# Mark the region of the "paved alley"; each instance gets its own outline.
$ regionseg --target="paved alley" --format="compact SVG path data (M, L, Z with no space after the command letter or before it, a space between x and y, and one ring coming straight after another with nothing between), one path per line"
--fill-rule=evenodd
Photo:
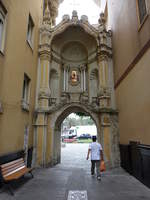
M102 173L102 181L97 181L96 177L91 177L90 172L90 161L86 161L86 156L88 144L68 144L62 148L62 163L52 168L44 169L38 169L34 170L34 178L31 180L30 175L26 175L26 177L21 179L16 185L14 189L15 193L15 196L11 196L7 190L0 194L0 200L64 200L126 200L150 200L150 190L133 177L126 173L121 169L116 169Z

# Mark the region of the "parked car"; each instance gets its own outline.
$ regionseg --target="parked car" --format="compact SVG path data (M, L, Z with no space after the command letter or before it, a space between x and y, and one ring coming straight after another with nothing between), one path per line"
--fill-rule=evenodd
M82 134L77 138L80 139L91 139L91 135L89 134Z

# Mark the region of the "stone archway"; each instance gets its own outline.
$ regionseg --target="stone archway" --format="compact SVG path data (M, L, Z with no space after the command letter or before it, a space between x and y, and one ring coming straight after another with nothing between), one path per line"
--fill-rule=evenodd
M67 114L75 109L80 109L89 114L95 121L100 133L101 140L105 153L105 160L109 168L119 166L119 152L118 143L119 145L117 113L115 102L112 54L111 37L112 37L111 31L107 31L105 25L104 14L101 14L101 18L99 20L99 25L97 28L89 24L86 16L79 19L76 11L74 11L71 19L66 16L58 26L51 28L49 11L46 10L40 32L39 59L39 64L37 80L37 103L35 115L35 125L34 148L36 164L44 166L59 162L60 158L59 144L56 143L59 141L60 124Z
M53 144L51 152L52 152L52 164L55 164L60 163L60 154L61 156L60 147L60 143L61 129L61 125L64 119L70 114L76 112L82 112L91 117L93 120L97 128L97 133L98 141L101 141L101 136L100 131L101 127L100 126L100 122L99 115L90 111L86 106L79 104L75 103L73 104L67 105L61 108L59 111L55 112L55 115L53 115L53 114L49 116L51 123L51 129Z

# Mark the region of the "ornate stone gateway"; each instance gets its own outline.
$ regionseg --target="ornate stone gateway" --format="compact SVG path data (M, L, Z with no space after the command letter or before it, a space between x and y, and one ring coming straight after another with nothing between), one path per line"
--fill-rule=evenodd
M50 13L47 6L40 31L39 57L39 61L37 81L37 93L35 121L34 146L34 158L35 164L45 166L49 164L55 164L60 162L60 143L61 123L70 113L74 112L81 111L91 116L95 122L98 132L98 138L103 146L106 164L110 167L115 167L119 165L118 132L117 110L115 104L113 72L112 53L112 48L111 39L112 35L111 31L106 31L105 24L104 14L100 15L99 23L96 27L89 24L87 16L83 16L79 19L76 11L73 11L71 19L68 15L65 15L59 25L52 27L50 19Z

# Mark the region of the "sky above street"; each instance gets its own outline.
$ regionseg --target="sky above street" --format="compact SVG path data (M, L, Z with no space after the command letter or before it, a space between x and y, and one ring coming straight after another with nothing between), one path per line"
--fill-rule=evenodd
M99 15L101 11L99 7L95 4L93 0L64 0L64 2L60 4L58 14L58 16L56 20L57 25L62 19L62 16L65 14L70 14L68 15L72 16L72 11L75 10L78 12L78 15L80 19L81 15L87 15L91 24L96 24L98 23Z

